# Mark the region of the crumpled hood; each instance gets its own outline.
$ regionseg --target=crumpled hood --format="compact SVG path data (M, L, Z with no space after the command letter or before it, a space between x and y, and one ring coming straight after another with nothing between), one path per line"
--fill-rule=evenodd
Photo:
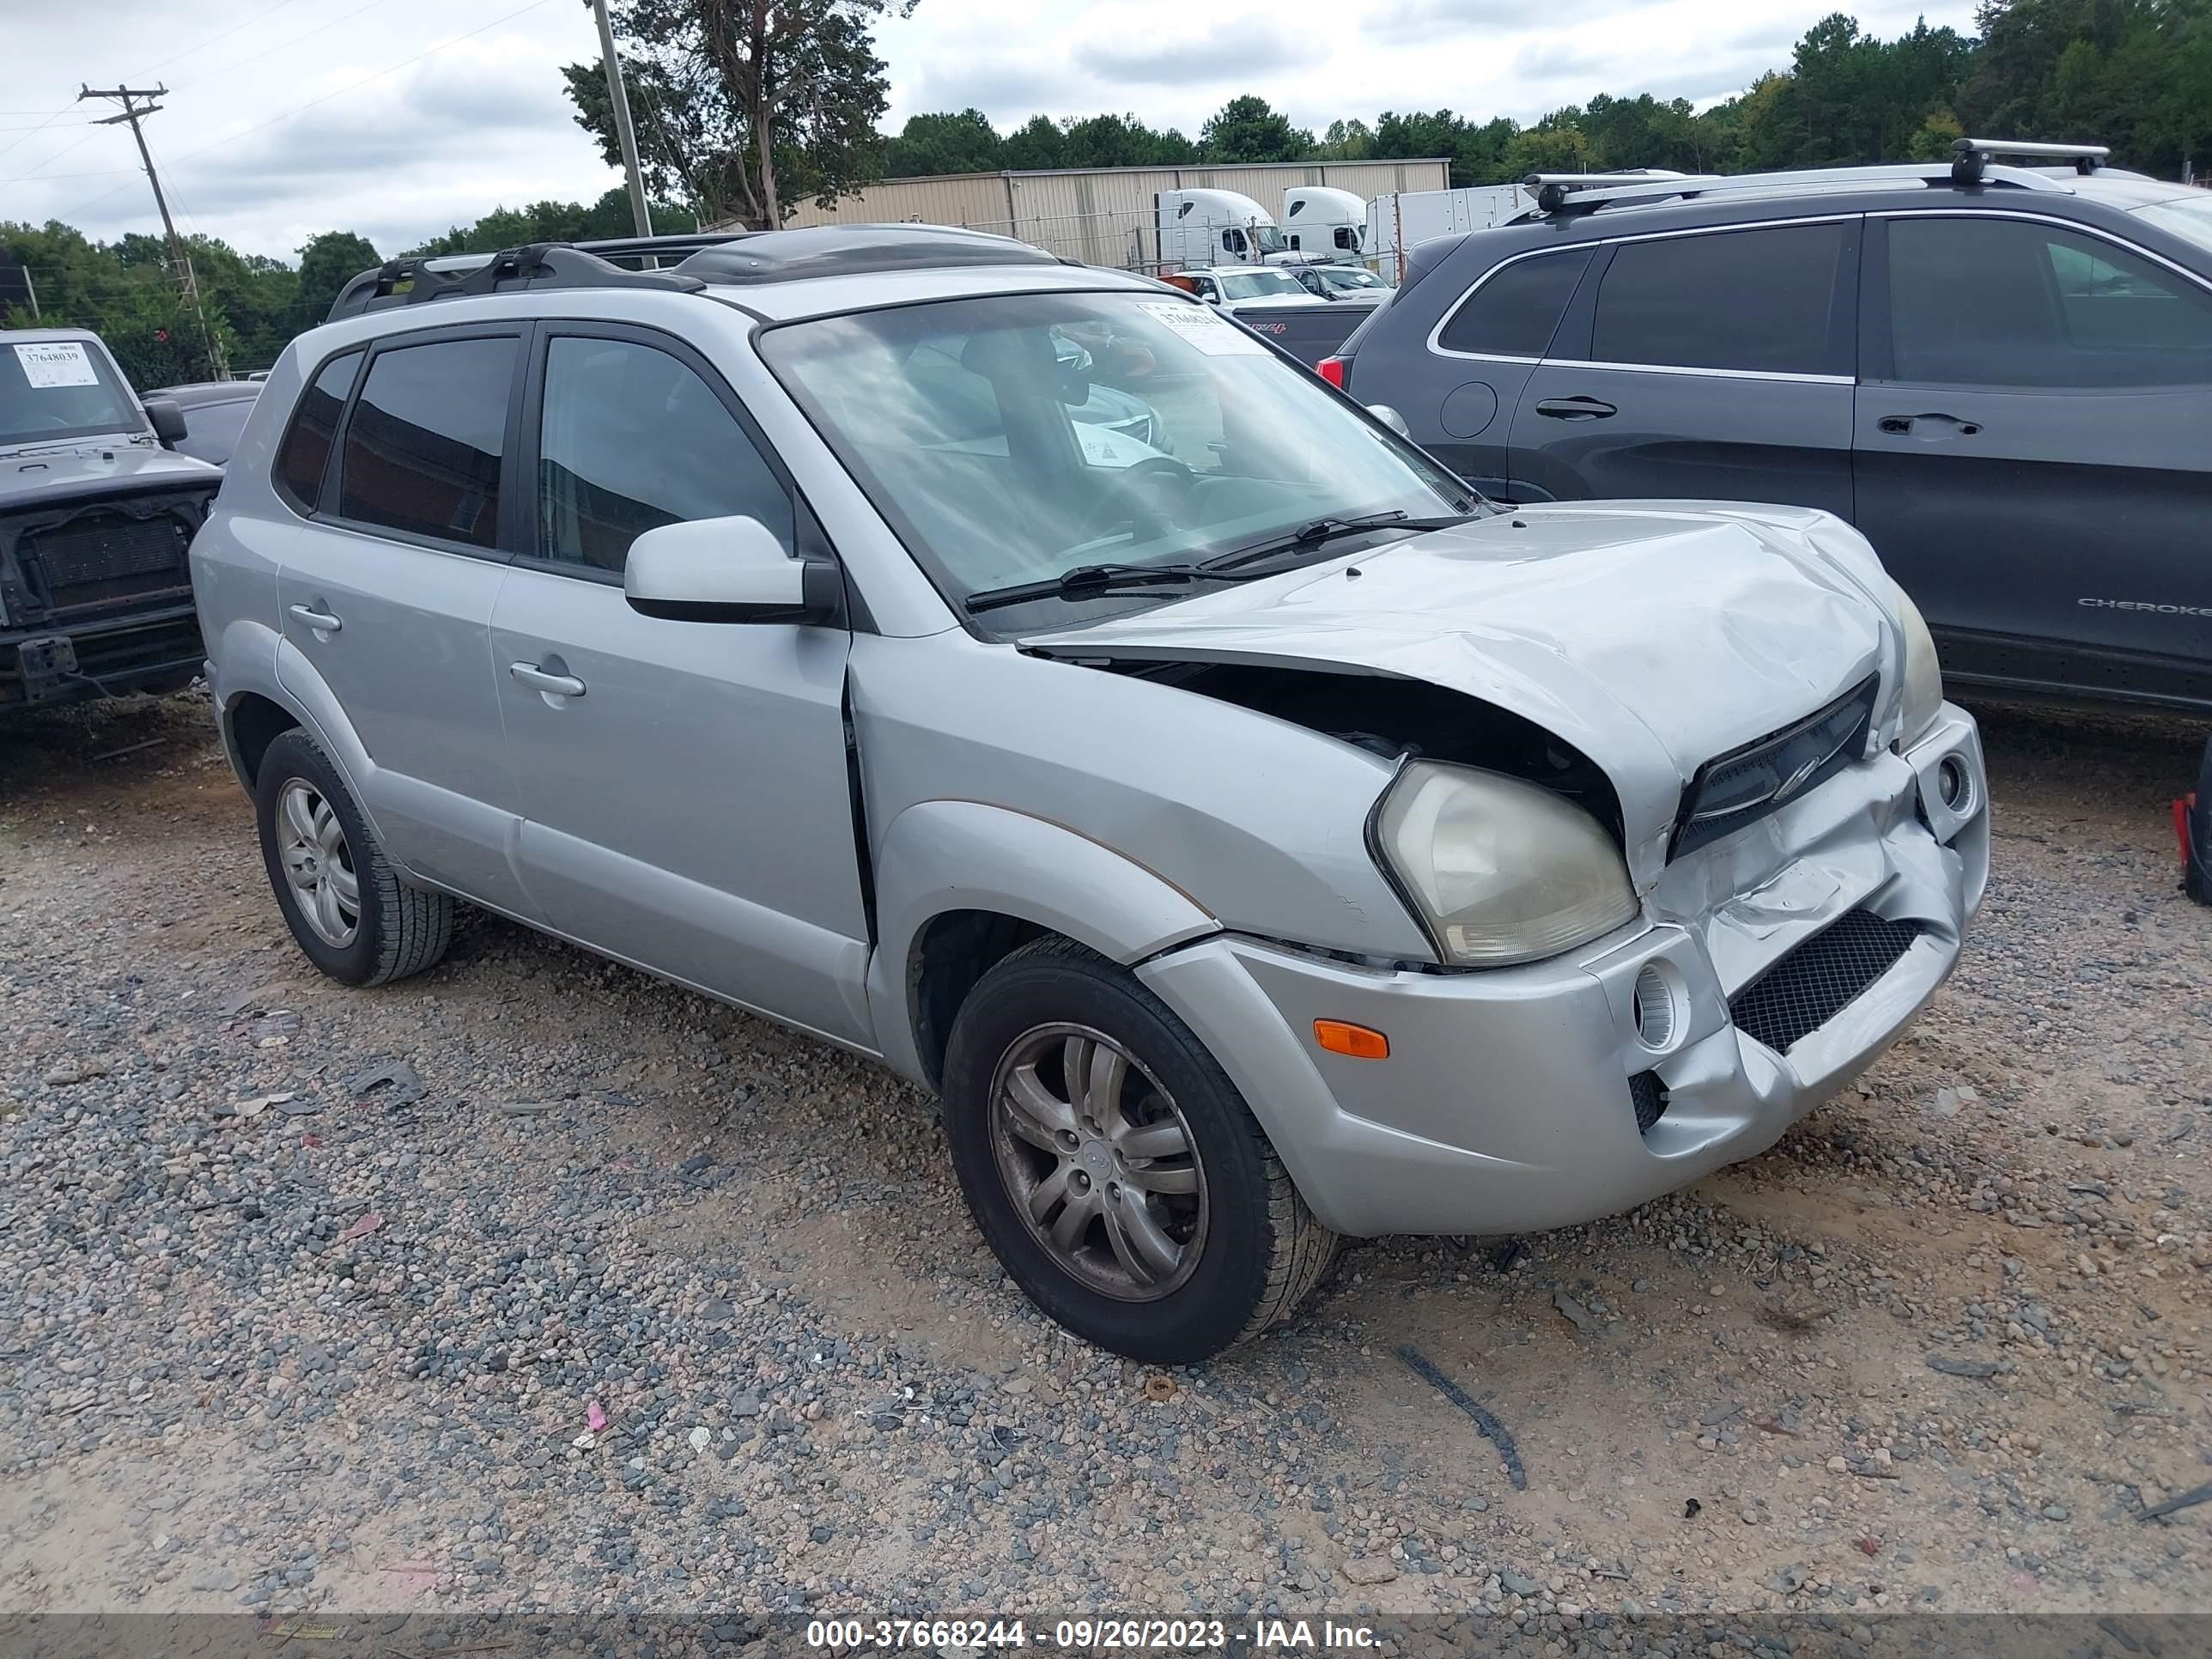
M1876 723L1883 741L1893 734L1901 678L1901 635L1884 599L1888 580L1863 538L1833 516L1811 509L1721 503L1635 502L1535 506L1089 627L1024 638L1024 644L1061 653L1281 665L1389 673L1432 683L1512 710L1572 744L1607 772L1622 802L1630 868L1640 889L1658 876L1683 787L1706 760L1774 731L1827 703L1880 668L1888 672Z
M211 490L221 483L222 469L156 446L135 444L121 437L103 441L87 441L33 450L0 450L0 510L21 508L110 493L141 493L147 490L204 485Z

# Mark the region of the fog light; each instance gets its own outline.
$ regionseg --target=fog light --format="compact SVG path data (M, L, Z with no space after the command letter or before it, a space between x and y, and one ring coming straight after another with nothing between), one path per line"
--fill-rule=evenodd
M1971 773L1959 757L1952 755L1944 757L1937 768L1936 783L1938 794L1945 807L1954 813L1963 813L1972 803L1973 788Z
M1680 1023L1680 1007L1673 980L1659 961L1647 962L1638 971L1632 991L1632 1012L1640 1042L1656 1052L1664 1052L1674 1045Z

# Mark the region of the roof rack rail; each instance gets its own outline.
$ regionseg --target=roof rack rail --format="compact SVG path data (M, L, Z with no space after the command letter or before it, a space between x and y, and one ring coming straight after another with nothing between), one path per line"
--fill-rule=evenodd
M2108 146L2002 140L1965 137L1953 144L1954 159L1950 167L1953 181L1965 185L1984 182L1986 173L1996 156L2071 161L2077 173L2086 175L2094 173L2112 155Z
M570 244L578 249L613 263L633 258L674 262L696 252L764 233L752 231L720 231L656 234L641 237L584 240Z
M349 282L333 302L325 322L391 307L515 291L550 289L638 287L683 292L696 291L706 285L697 278L670 271L627 270L574 245L548 242L480 255L398 258Z
M1548 214L1589 212L1610 205L1704 198L1729 193L1775 193L1795 190L1871 189L1910 183L1929 185L1959 181L1956 163L1909 163L1787 170L1728 175L1533 173L1521 182L1535 197L1535 210ZM2023 167L1987 167L1971 182L2032 190L2057 191L2068 187L2052 178Z
M1050 252L1007 237L954 227L906 222L886 224L832 223L759 234L732 244L705 248L676 267L678 273L702 277L715 285L742 285L878 271L986 265L1070 264Z

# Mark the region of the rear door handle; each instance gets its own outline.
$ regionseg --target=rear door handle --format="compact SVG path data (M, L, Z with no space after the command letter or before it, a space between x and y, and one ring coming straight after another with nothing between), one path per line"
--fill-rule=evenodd
M1607 418L1617 413L1616 406L1592 398L1577 396L1561 398L1546 398L1535 404L1535 413L1545 417L1569 420L1589 420Z
M317 631L327 634L335 634L342 630L343 624L340 617L310 605L295 604L289 607L291 615Z
M1939 440L1954 435L1969 437L1979 434L1981 425L1944 413L1932 412L1911 416L1895 416L1881 417L1877 422L1878 431L1889 435L1906 435L1913 434L1917 424L1925 422L1930 429L1921 435L1931 440Z
M510 674L519 683L532 689L550 695L580 698L586 694L586 687L582 680L569 675L546 672L534 663L517 662L510 665Z

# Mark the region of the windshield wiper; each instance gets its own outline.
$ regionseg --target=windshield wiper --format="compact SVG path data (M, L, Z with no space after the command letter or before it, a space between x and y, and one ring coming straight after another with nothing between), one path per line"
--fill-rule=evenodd
M1108 592L1157 585L1182 585L1197 581L1231 582L1255 578L1205 564L1174 563L1109 563L1079 566L1054 578L988 589L969 594L962 603L970 614L1048 599L1084 600Z
M1337 539L1376 529L1401 529L1416 532L1456 527L1486 515L1478 512L1440 517L1414 519L1400 509L1356 517L1329 517L1315 520L1286 535L1270 538L1205 561L1200 568L1216 574L1282 553L1300 553L1318 549Z

